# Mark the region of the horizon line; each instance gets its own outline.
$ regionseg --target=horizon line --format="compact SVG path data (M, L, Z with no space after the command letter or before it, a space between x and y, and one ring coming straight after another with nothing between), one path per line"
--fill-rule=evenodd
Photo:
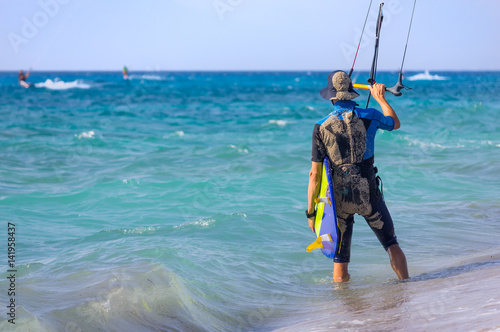
M331 72L331 69L316 69L312 70L306 69L221 69L181 69L159 70L137 69L135 70L129 70L128 73L139 72L162 73L169 72L187 73L198 72L223 72L227 73L236 72L300 72L311 73L316 72L318 73ZM49 72L93 72L122 73L122 69L42 69L40 70L22 70L28 72L51 73ZM500 72L500 69L411 69L407 70L402 71L404 72L460 72ZM0 69L0 73L16 73L20 70L4 69ZM378 72L388 72L390 73L399 72L399 70L395 69L393 70L378 70ZM369 72L369 69L362 69L360 70L356 70L356 72Z

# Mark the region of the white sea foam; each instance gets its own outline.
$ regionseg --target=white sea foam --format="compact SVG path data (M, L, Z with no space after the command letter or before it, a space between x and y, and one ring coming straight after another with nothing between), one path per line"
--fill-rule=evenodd
M156 231L155 227L137 227L139 228L129 229L124 229L123 232L125 234L135 234L152 233Z
M89 139L95 138L95 132L93 131L89 131L87 132L83 132L77 135L78 134L73 135L79 139L86 138L91 138Z
M435 75L431 75L427 69L424 73L420 73L409 77L407 79L411 81L422 80L447 80L448 78L443 76Z
M88 84L84 83L80 80L76 80L71 82L65 82L57 78L53 80L49 79L48 78L45 82L35 83L35 87L40 88L46 88L52 90L64 90L77 88L80 89L89 89L91 86Z
M162 77L157 75L142 75L141 77L142 79L151 80L162 80Z
M409 142L409 146L418 146L422 148L443 149L458 148L462 148L466 146L462 144L452 145L444 145L437 143L431 142L427 142L412 138L407 137L403 137L403 139Z
M172 135L180 137L182 137L186 134L182 131L175 131Z
M232 145L227 146L233 149L236 149L238 152L243 153L247 153L249 152L248 149L242 148L240 148L236 146L231 144Z
M176 131L174 132L173 132L167 135L167 134L163 136L163 138L180 137L184 137L185 135L186 134L182 131Z
M163 80L164 78L158 75L146 74L142 75L131 75L130 74L129 79L134 79L151 80Z
M133 185L134 184L140 184L140 181L136 179L124 179L121 181L125 184Z
M498 142L496 142L489 140L464 140L460 139L459 142L463 142L467 144L467 146L479 146L477 145L496 147L500 147L500 143L499 145Z
M271 124L272 124L282 127L286 126L288 122L285 120L269 120L268 123Z
M202 219L190 222L189 222L179 225L172 227L175 229L182 228L190 226L199 226L205 228L210 226L214 224L216 220L212 218L205 218L207 219Z
M481 145L485 145L492 146L494 145L492 141L490 140L481 140L480 143Z

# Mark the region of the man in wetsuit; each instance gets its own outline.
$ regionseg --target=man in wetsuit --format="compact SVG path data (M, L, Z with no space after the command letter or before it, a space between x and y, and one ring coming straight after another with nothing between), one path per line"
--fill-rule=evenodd
M350 77L343 71L335 71L329 75L327 87L321 91L321 96L333 102L334 110L328 116L316 123L313 133L312 166L309 177L307 215L310 228L314 231L315 205L314 199L318 196L322 174L324 157L328 157L331 165L337 214L338 248L334 258L333 281L338 282L349 281L348 265L350 258L350 249L354 219L354 214L362 215L389 255L391 265L400 280L409 278L405 256L397 241L392 220L378 185L374 163L374 140L377 128L391 131L400 128L400 122L395 112L385 98L385 85L375 83L371 88L371 94L381 107L383 113L375 109L364 109L356 107L357 105L352 99L360 95L354 91Z
M20 70L18 76L18 80L20 85L26 88L28 88L30 85L30 83L26 82L26 81L29 76L29 72L25 74L24 74L22 70Z

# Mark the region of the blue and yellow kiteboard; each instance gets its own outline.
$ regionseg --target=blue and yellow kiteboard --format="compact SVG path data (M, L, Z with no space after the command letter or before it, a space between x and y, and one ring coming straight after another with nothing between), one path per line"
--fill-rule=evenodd
M337 225L337 218L334 195L332 174L328 159L326 156L323 163L323 168L319 195L315 200L316 204L315 231L317 236L316 240L307 247L308 252L320 248L325 256L332 259L334 258L337 247L338 230Z

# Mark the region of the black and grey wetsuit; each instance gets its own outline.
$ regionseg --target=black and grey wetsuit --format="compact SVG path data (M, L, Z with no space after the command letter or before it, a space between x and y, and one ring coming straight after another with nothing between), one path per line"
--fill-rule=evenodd
M377 129L394 130L394 120L390 117L385 116L378 110L357 108L354 101L339 101L334 104L334 111L315 125L313 133L312 162L323 162L324 158L328 157L332 166L335 199L338 221L338 249L334 259L335 262L350 262L350 247L355 213L363 216L386 250L390 245L397 244L393 222L378 186L374 166L374 140Z

